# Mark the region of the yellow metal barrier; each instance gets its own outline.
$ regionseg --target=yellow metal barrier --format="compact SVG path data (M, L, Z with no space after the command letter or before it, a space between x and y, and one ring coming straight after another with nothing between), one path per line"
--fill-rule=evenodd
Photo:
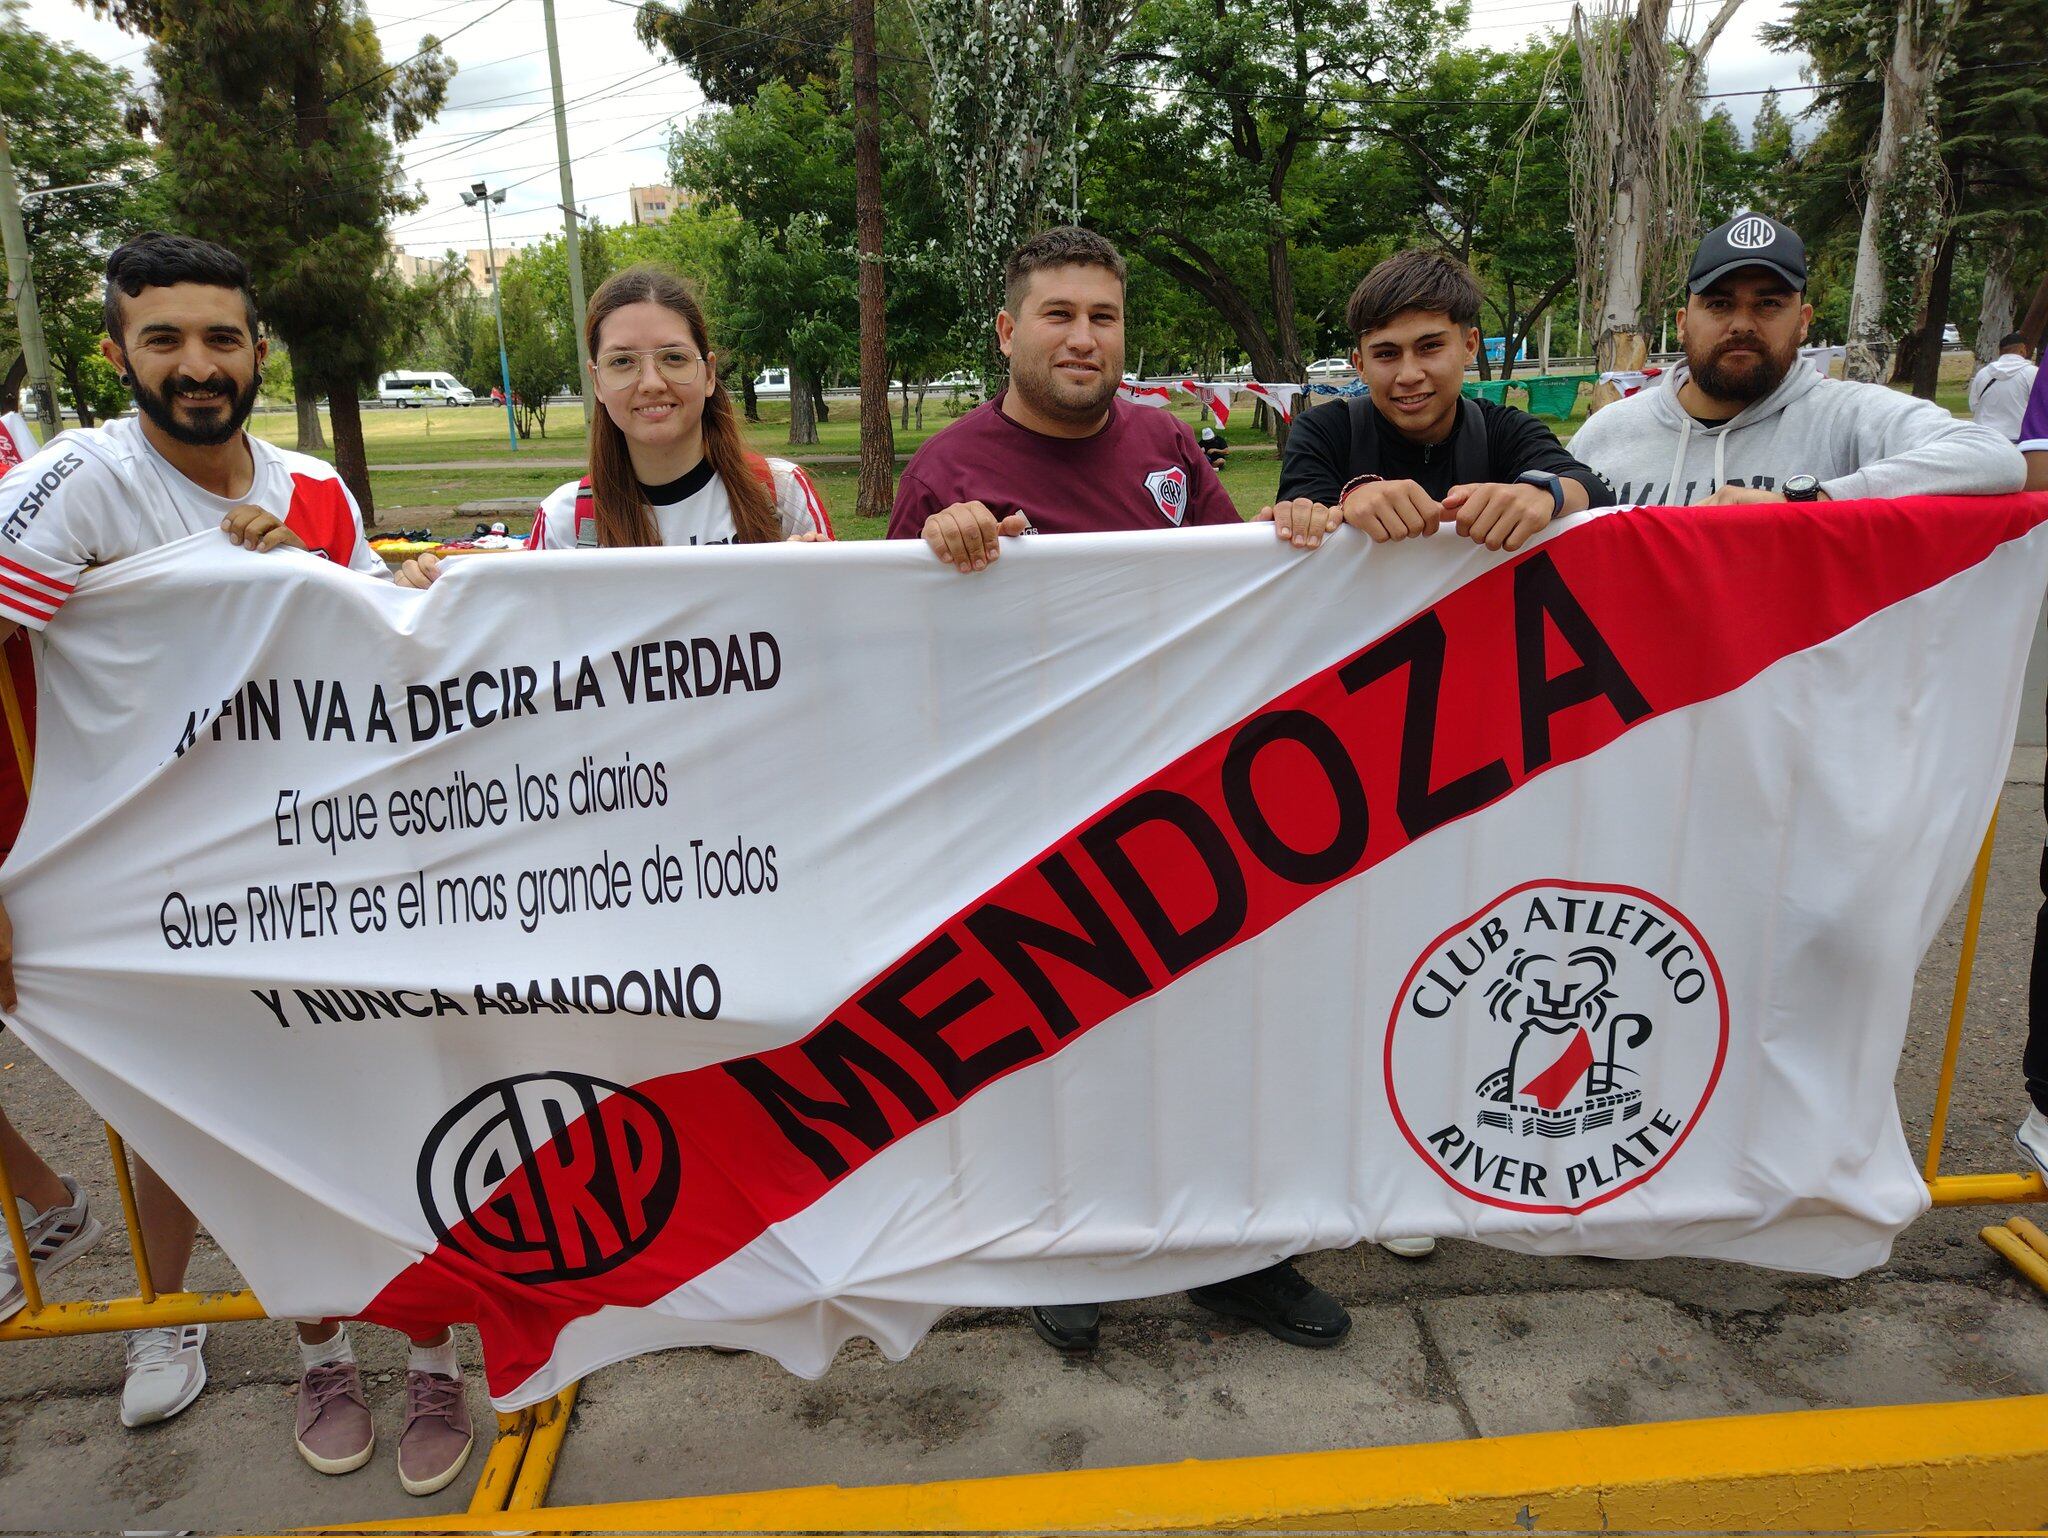
M1923 1171L1933 1205L1942 1207L2048 1201L2048 1185L2038 1173L1941 1175L1940 1166L1954 1084L1998 822L1995 810L1980 848L1972 878L1942 1060ZM1987 1227L1980 1232L1983 1240L2017 1267L2038 1288L2048 1294L2048 1246L2037 1227L2023 1218L2013 1218L2003 1227Z

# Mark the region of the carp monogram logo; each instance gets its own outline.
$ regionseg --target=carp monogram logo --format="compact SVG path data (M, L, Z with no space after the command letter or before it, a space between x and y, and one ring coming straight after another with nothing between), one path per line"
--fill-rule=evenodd
M1776 242L1776 232L1768 220L1753 216L1739 221L1729 230L1727 238L1729 245L1738 250L1760 250Z
M1526 1212L1577 1213L1611 1199L1655 1176L1684 1141L1712 1095L1727 1048L1727 1006L1719 969L1703 937L1685 917L1646 891L1549 880L1520 886L1437 938L1412 967L1389 1020L1385 1079L1395 1118L1414 1150L1446 1181L1473 1200Z
M482 1086L450 1110L429 1134L419 1158L417 1180L422 1208L439 1239L508 1278L532 1284L584 1279L612 1270L644 1249L672 1215L679 1187L679 1150L674 1132L656 1104L633 1089L576 1072L523 1075Z
M1147 474L1145 485L1162 515L1176 525L1181 524L1187 508L1189 493L1187 472L1179 465Z

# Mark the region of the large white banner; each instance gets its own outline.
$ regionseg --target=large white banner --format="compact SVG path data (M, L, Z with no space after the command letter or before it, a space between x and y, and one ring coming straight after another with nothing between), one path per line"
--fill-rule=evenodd
M479 1323L499 1405L529 1404L602 1364L664 1345L750 1346L812 1375L855 1333L900 1356L945 1308L1153 1295L1372 1235L1458 1235L1529 1252L1714 1256L1844 1276L1877 1263L1925 1204L1891 1090L1916 964L1964 877L1999 786L2048 563L2048 499L2007 499L1609 512L1570 519L1513 559L1444 537L1381 548L1347 532L1307 555L1254 528L1014 541L991 572L963 578L916 544L473 557L421 596L292 554L255 558L209 534L87 575L42 642L41 748L28 822L0 886L17 931L20 1033L187 1196L274 1314Z

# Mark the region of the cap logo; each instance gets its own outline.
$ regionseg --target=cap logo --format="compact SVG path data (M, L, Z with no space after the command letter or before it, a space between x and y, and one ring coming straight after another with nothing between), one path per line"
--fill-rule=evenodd
M1738 221L1730 229L1727 236L1728 244L1735 249L1747 251L1763 249L1773 244L1778 236L1770 221L1760 217L1752 216Z

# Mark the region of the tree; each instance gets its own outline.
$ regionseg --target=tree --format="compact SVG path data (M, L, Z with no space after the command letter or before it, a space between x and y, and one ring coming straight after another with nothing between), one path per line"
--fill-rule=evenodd
M1696 228L1699 129L1698 86L1706 56L1742 1L1724 0L1696 43L1671 35L1672 0L1642 0L1632 15L1612 5L1593 16L1574 11L1573 38L1578 67L1572 140L1574 217L1580 278L1579 308L1594 327L1596 367L1601 371L1640 369L1648 356L1645 301L1665 293L1670 264ZM1595 408L1616 396L1612 385L1595 390Z
M388 222L420 202L402 186L394 146L414 136L439 110L452 69L430 36L410 59L386 65L372 20L359 0L92 0L95 9L150 39L150 61L159 85L153 116L169 205L186 228L229 245L249 263L268 327L292 351L295 375L328 397L337 469L370 521L374 513L358 399L378 375L389 341L406 323L407 294L388 260Z
M826 92L815 84L797 88L778 83L763 88L751 104L700 119L673 143L671 158L677 180L738 214L742 229L732 245L720 325L743 354L790 367L790 441L794 446L817 442L814 385L850 356L854 334L845 324L856 303L857 271L853 249L852 146L848 123Z
M1569 112L1562 94L1549 88L1556 43L1535 41L1513 55L1488 49L1447 50L1435 59L1419 87L1420 103L1388 103L1383 126L1421 195L1415 218L1427 240L1475 268L1487 295L1488 329L1504 336L1504 377L1538 321L1573 285L1576 275L1573 249L1562 235L1570 222ZM1491 371L1482 353L1482 378Z
M550 397L575 387L577 362L570 312L563 237L554 235L528 252L518 253L498 271L507 361L513 393L515 428L521 439L546 435L545 423ZM478 331L488 328L495 339L495 321L487 307L480 307ZM579 241L586 255L594 243Z
M1394 85L1408 83L1411 60L1427 60L1445 24L1428 0L1393 0L1369 8L1346 0L1149 0L1128 29L1091 104L1089 211L1105 230L1206 303L1225 324L1261 380L1300 380L1305 365L1298 255L1304 248L1364 241L1393 198L1406 220L1418 202L1408 170L1370 152L1361 141L1362 115ZM1353 270L1340 285L1345 294L1359 275Z
M1127 25L1138 0L913 0L918 36L931 73L927 128L937 179L951 210L950 231L963 337L979 342L987 368L997 366L988 320L999 306L1002 267L1011 249L1042 223L1056 201L1057 184L1079 178L1075 131L1084 93L1106 49Z
M1895 378L1910 380L1916 393L1932 398L1938 379L1942 331L1951 316L1956 271L1982 264L1981 303L1975 326L1979 348L1994 350L2016 307L2013 257L2037 245L2048 226L2048 68L2035 41L2048 23L2048 0L1990 0L1920 22L1925 46L1947 25L1946 63L1933 67L1921 129L1890 151L1896 166L1889 183L1862 197L1888 131L1898 140L1900 103L1895 73L1901 12L1880 0L1800 0L1784 24L1766 32L1774 43L1807 49L1822 88L1815 106L1828 120L1803 163L1811 182L1803 211L1817 229L1856 231L1859 287L1854 304L1859 323L1873 306L1884 322L1875 341L1877 364L1896 340ZM1881 214L1874 248L1868 237L1873 199L1895 210Z
M20 5L0 2L0 116L8 125L11 155L22 192L135 177L148 162L148 149L126 126L133 104L127 72L107 66L89 53L54 42L22 24ZM109 371L93 369L102 333L102 273L106 254L128 227L137 200L131 188L104 188L34 199L22 211L50 360L84 426L123 406L126 394ZM13 305L0 306L0 359L15 359L19 346ZM0 411L18 408L21 377L10 368L0 383Z
M686 0L678 6L652 0L640 8L635 30L645 45L665 51L694 76L710 101L732 108L749 104L764 86L776 82L798 88L810 83L828 84L837 73L834 51L848 43L848 14L830 0Z

